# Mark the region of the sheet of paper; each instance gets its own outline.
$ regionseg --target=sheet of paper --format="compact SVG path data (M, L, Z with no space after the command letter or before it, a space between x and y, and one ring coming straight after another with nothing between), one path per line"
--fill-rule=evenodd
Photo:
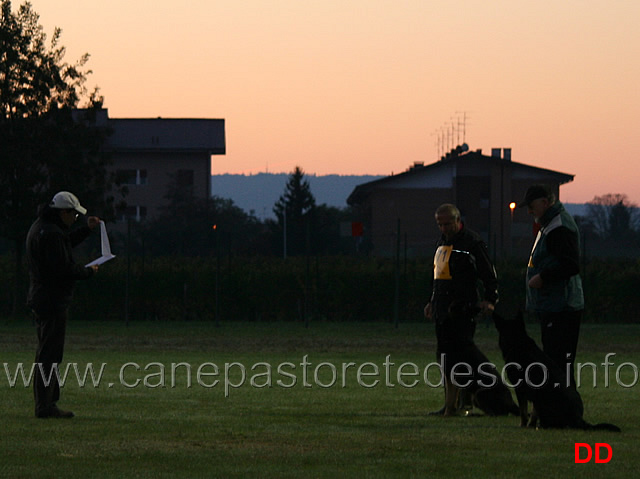
M102 256L91 262L85 265L85 267L89 267L95 265L99 265L104 263L116 257L112 254L106 228L104 221L100 220L101 244L101 250Z

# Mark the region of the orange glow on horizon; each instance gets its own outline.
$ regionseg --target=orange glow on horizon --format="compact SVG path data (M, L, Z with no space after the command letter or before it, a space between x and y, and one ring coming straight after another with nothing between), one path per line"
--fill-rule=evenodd
M640 79L640 31L636 26L640 13L640 2L575 2L497 0L490 5L478 1L418 0L371 2L367 0L308 2L289 0L226 2L196 0L177 5L173 0L85 0L80 8L77 0L30 0L49 38L56 26L62 29L60 44L67 48L66 62L72 64L85 53L90 53L88 90L99 85L111 118L176 117L225 118L227 154L212 157L212 174L290 173L297 164L308 174L381 175L403 172L416 161L428 164L438 161L438 129L457 120L457 112L466 112L464 139L471 150L512 147L512 161L575 175L574 181L559 188L562 202L586 202L606 193L626 193L631 201L640 204L640 137L637 133L640 97L636 92ZM13 0L14 11L24 1Z

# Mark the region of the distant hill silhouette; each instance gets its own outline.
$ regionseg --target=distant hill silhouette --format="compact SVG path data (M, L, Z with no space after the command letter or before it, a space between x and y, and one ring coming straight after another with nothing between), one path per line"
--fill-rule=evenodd
M260 173L253 175L229 174L211 175L211 187L212 195L232 200L236 206L262 220L270 218L274 219L273 207L283 193L289 176L289 173ZM383 176L367 175L305 175L305 179L309 181L310 187L318 205L323 204L334 207L343 208L347 207L346 200L357 185L365 183L381 178ZM585 216L587 212L586 204L565 203L566 211L575 216Z
M573 216L588 216L587 204L569 203L563 203L567 211Z
M214 196L231 199L235 205L262 220L270 218L274 219L273 207L283 193L289 177L289 173L260 173L253 175L225 174L211 176L211 191ZM305 179L309 182L311 191L315 198L318 205L323 204L334 207L343 208L347 207L347 199L357 185L381 178L381 176L367 175L305 175Z

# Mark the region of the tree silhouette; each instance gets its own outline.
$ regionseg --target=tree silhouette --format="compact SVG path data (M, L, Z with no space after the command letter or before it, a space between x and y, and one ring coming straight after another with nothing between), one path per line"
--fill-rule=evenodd
M283 240L283 248L287 247L284 255L299 255L308 250L311 224L311 216L316 206L314 197L311 192L308 181L304 179L304 171L297 165L290 175L286 184L284 193L275 204L273 209L278 221L278 237Z
M160 208L160 214L149 221L129 225L135 230L131 248L134 253L155 256L168 256L203 257L221 253L228 254L253 254L267 250L260 244L265 227L252 215L245 212L234 204L232 200L214 196L207 198L196 197L192 185L186 185L180 178L180 173L169 174L170 180L164 197L168 202Z
M633 236L638 224L638 210L637 206L629 202L627 195L623 194L605 194L607 195L597 196L591 201L587 203L588 211L590 220L596 232L601 238L608 239L627 239Z
M89 72L84 69L89 57L85 54L75 65L64 62L65 48L59 45L61 30L56 27L49 45L38 16L27 1L14 14L9 0L2 0L0 6L0 222L0 234L14 244L16 265L15 287L20 288L20 272L26 232L36 213L37 205L49 201L55 192L63 189L73 191L83 203L94 211L99 208L103 217L111 202L105 203L105 193L110 187L105 168L108 159L100 152L109 130L105 127L98 127L93 115L103 105L97 89L89 95L84 85ZM88 98L87 109L81 113L76 110L81 98ZM13 313L20 293L16 290L14 297Z

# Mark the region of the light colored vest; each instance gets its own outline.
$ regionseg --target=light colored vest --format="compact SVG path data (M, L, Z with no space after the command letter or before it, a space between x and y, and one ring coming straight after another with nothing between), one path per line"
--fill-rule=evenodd
M575 234L579 236L577 224L560 203L558 204L559 214L553 217L549 223L540 229L536 238L530 257L526 277L527 285L526 310L534 312L547 312L576 311L584 309L584 299L581 279L578 273L566 280L546 281L540 289L528 288L528 282L532 277L548 267L553 267L557 262L557 258L549 254L547 242L548 234L558 227L566 227Z

